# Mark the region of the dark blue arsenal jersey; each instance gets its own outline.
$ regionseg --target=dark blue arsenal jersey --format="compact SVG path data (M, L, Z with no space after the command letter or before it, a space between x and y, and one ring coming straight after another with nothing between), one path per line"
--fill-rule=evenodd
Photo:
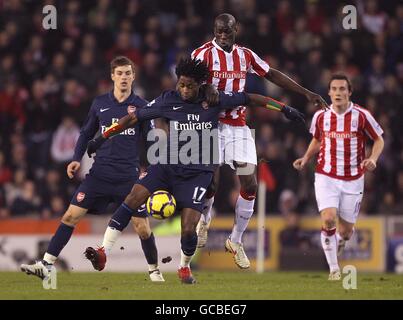
M217 131L219 115L222 110L234 108L240 105L246 105L249 101L247 94L231 92L227 93L219 92L219 104L206 109L201 105L205 97L199 97L195 102L184 101L178 91L167 91L151 102L145 107L136 111L139 121L157 118L166 118L169 122L169 137L167 147L167 153L160 149L154 159L150 158L152 155L153 146L151 145L148 151L148 160L151 164L162 163L193 169L207 171L213 171L215 166L218 165L218 131Z
M139 158L139 142L141 138L145 139L147 132L152 128L152 124L149 120L141 123L137 123L134 127L126 130L120 134L109 139L97 150L94 163L89 173L103 180L110 182L128 181L134 179L138 176ZM124 101L119 103L114 96L112 91L94 99L84 124L81 129L80 134L75 150L73 160L77 161L81 160L86 150L88 141L92 139L99 129L102 133L120 119L128 114L128 107L133 106L141 109L149 102L133 93Z

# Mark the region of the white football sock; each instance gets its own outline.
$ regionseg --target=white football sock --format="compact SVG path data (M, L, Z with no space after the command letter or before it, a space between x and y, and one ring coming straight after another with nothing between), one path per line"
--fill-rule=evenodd
M214 196L211 198L205 198L202 213L201 218L203 222L209 223L212 217L212 208L214 201Z
M148 264L148 267L149 271L153 271L159 268L158 265L159 264Z
M118 230L114 228L112 228L108 226L105 232L102 246L104 247L106 255L108 255L110 252L112 248L121 234L121 231Z
M255 199L251 200L245 200L240 194L236 203L235 212L235 221L230 238L232 242L241 243L242 241L242 236L248 225L250 219L253 214Z
M333 230L322 230L321 235L321 239L322 247L324 251L328 265L329 265L330 272L332 272L340 269L338 264L337 253L337 237L335 233L335 229L331 229ZM329 233L333 233L332 235L328 235Z
M185 255L181 249L181 256L180 267L190 267L190 263L193 257L193 255L191 256Z
M56 261L57 259L58 258L46 252L44 255L43 260L50 264L54 264Z

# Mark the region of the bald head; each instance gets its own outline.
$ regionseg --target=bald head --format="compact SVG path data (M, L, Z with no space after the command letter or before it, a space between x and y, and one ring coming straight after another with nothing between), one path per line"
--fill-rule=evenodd
M226 13L218 15L215 19L215 23L217 23L217 21L220 21L226 24L228 24L230 23L235 25L236 24L236 20L234 16L230 14Z
M216 17L214 27L214 33L216 40L217 44L224 50L228 52L232 50L233 45L235 41L237 30L237 25L235 17L228 13L224 13Z

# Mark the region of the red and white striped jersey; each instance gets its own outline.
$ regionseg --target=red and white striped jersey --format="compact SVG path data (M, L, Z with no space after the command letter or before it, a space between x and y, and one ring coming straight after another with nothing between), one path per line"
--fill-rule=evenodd
M365 172L359 165L365 158L365 146L366 138L370 137L373 141L383 134L383 130L370 113L369 111L351 102L347 110L342 114L336 114L331 105L329 110L320 110L315 113L311 125L310 131L313 136L321 142L316 168L316 172L330 176L334 178L345 180L353 180L359 178Z
M243 92L245 87L246 79L246 72L254 73L262 77L266 75L270 68L268 64L251 50L247 48L239 46L235 44L231 52L226 52L213 40L206 43L192 52L192 58L196 58L205 61L210 71L209 83L215 86L218 90L228 92L234 91L237 92ZM240 106L237 108L225 111L220 116L221 122L235 126L242 126L246 125L245 118L245 106Z

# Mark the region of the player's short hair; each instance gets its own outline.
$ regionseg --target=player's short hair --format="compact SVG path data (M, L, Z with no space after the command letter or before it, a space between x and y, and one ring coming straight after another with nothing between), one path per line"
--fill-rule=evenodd
M215 18L215 24L217 21L221 21L227 24L231 21L233 21L235 25L236 23L236 18L232 15L228 13L224 13L219 15Z
M202 83L208 79L209 74L209 70L206 64L206 63L201 60L197 59L185 58L187 59L181 59L177 65L175 70L177 77L184 76L192 78L198 83Z
M350 80L346 75L341 73L336 73L338 74L333 74L330 79L328 84L328 88L330 91L330 86L332 81L335 80L344 80L346 81L348 86L348 89L351 93L353 90L352 85Z
M118 67L123 66L130 65L133 73L135 72L135 68L134 64L132 60L125 56L117 56L111 61L110 66L111 74L113 74L115 69Z

